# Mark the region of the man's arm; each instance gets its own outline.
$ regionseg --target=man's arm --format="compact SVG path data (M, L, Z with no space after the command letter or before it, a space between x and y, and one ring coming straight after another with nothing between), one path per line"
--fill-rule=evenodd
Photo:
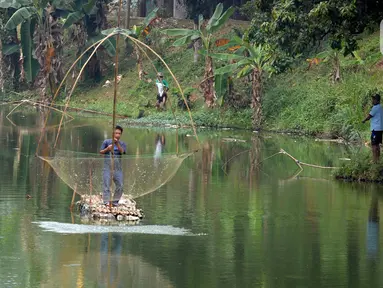
M368 121L375 116L376 112L376 110L375 105L371 110L367 117L361 122L366 123L364 122Z
M361 122L365 123L365 122L370 120L373 116L372 117L369 113L368 116Z
M120 141L117 141L115 140L116 145L120 153L121 154L125 154L126 150L125 152L126 149L124 143L120 143Z
M166 91L169 90L169 85L167 81L165 80L163 80L163 84L166 88Z
M110 151L111 151L111 150L113 146L111 145L108 146L107 143L107 141L105 140L102 145L101 147L100 154L105 154Z

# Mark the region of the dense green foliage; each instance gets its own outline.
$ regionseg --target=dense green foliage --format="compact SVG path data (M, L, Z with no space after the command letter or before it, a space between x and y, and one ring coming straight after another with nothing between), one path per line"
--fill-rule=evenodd
M350 161L346 161L340 168L335 171L335 177L348 181L371 182L383 182L383 163L382 158L379 163L373 164L371 158L371 153L362 152L358 153L355 153Z
M378 34L370 32L377 29L383 9L379 2L346 0L340 1L310 1L259 0L255 1L242 1L241 11L251 18L250 26L231 21L225 25L226 15L231 15L233 9L225 14L229 2L205 9L209 18L205 21L200 17L196 28L190 20L176 24L153 24L142 39L158 52L169 65L182 85L187 91L188 101L199 124L213 126L251 127L251 110L254 106L254 91L262 91L256 95L261 100L263 128L269 130L280 130L311 134L324 133L332 137L342 137L348 140L368 140L368 125L363 125L359 122L369 110L368 96L372 91L383 90ZM120 71L123 76L120 85L121 103L117 106L118 113L134 118L145 116L138 121L175 122L170 112L159 115L153 108L155 85L149 81L156 78L151 64L161 71L167 70L157 59L152 64L132 55L121 55ZM105 19L102 11L90 10L85 0L83 5L56 9L58 22L72 28L63 33L68 50L65 56L65 63L71 63L77 53L95 41L93 31L98 33L115 18ZM72 105L110 112L110 88L100 89L101 84L83 81L73 99ZM271 78L262 74L258 79L250 73L262 71L247 49L228 49L233 43L226 45L216 44L234 37L253 47L263 47L257 54L259 59L270 59L269 64L274 72ZM102 63L104 73L99 75L102 82L112 79L112 59L100 54L92 65L98 69ZM217 105L209 110L204 107L204 96L206 91L212 96L211 87L205 91L200 84L211 77L215 77L213 99ZM184 105L180 101L180 93L171 82L172 107L179 107L178 118L188 121L183 115ZM20 49L12 49L3 38L5 59L13 52L16 70ZM202 41L202 57L196 62L192 62L196 49L191 49L196 41ZM195 12L207 5L204 1L186 1L189 8L193 5ZM218 53L227 55L218 61L206 63L206 55L213 56ZM75 34L74 26L86 32L82 43ZM139 73L141 81L137 81L136 63L139 63ZM247 76L240 79L229 76L239 71L238 76ZM178 36L177 47L173 47L174 40L171 36ZM114 46L105 49L112 56ZM167 36L159 32L171 28ZM14 9L29 6L28 2ZM170 74L164 76L170 81Z

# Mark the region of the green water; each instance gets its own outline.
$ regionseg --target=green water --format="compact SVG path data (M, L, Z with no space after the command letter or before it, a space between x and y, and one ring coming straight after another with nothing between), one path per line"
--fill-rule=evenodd
M260 169L254 164L272 155L282 148L301 161L326 166L335 166L355 148L285 135L260 135L248 132L199 130L201 145L200 151L183 162L173 179L157 191L137 199L137 205L144 210L146 217L134 231L125 228L89 227L83 225L77 215L71 215L68 208L73 193L46 164L34 157L40 126L44 119L43 113L30 108L10 116L16 127L6 119L7 109L3 107L0 115L0 287L383 287L383 264L380 249L382 242L379 218L382 202L381 186L347 184L332 181L330 171L307 168L297 177L293 177L298 166L288 157L280 155L261 162ZM122 138L128 145L128 154L141 155L155 154L157 135L164 135L165 141L163 152L170 153L190 151L198 148L196 140L185 130L126 127ZM58 148L72 151L97 152L101 143L110 133L110 119L77 118L66 125L59 139ZM47 155L58 132L53 126L44 136L39 154ZM178 233L176 228L185 229L194 235ZM229 137L240 139L245 142L226 142ZM50 123L57 124L59 120L55 114ZM32 195L31 199L26 199L25 194Z

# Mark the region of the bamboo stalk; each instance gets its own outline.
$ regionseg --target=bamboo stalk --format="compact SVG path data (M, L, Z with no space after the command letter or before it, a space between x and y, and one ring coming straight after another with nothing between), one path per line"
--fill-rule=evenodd
M109 35L104 39L102 39L96 42L86 49L75 61L71 66L65 75L58 88L57 89L55 94L50 105L50 106L54 106L54 102L58 95L61 88L65 82L70 73L75 66L88 51L97 45L101 42L102 42L106 39L114 35L114 33L113 33ZM35 155L36 156L42 140L49 117L49 112L48 110L48 114L45 120L44 126L41 130L40 137L36 148Z
M9 115L20 106L25 103L23 102L20 103L15 107L7 114L6 119L8 119L11 123L13 126L17 126L11 119L10 121Z
M158 71L153 63L152 59L151 59L143 48L136 44L136 47L140 49L147 58L156 72L157 75L158 73ZM180 125L180 124L177 119L174 111L172 105L171 101L169 101L170 105L171 111L175 120L178 125Z
M180 85L177 79L167 64L161 56L151 48L147 45L144 43L125 33L121 33L135 43L137 45L141 45L148 49L150 51L156 56L157 56L164 65L169 72L176 83L177 86L180 92L188 111L189 116L196 139L199 145L201 145L197 134L195 126L190 109L189 105L187 103L183 90Z
M63 116L61 118L54 146L55 149L57 144L57 143L59 135L60 135L61 127L63 120L63 118L66 113L67 108L69 105L70 100L72 95L83 72L86 67L86 66L93 56L97 51L98 48L109 38L115 35L112 33L110 34L102 40L99 43L91 54L87 60L84 64L79 73L75 81L69 94L67 98L66 104L64 108Z
M84 112L93 114L97 114L107 116L112 116L112 114L111 113L107 113L93 110L83 108L79 108L73 107L68 106L67 109L72 110L79 112ZM128 116L118 115L117 113L116 118L126 119L124 118L129 118ZM56 106L61 107L65 107L65 105L53 104ZM59 111L61 110L56 109ZM70 115L69 113L68 116Z
M73 190L73 192L70 208L71 213L73 210L74 203L77 187L77 186L76 184Z
M117 92L118 82L117 84L118 71L119 57L118 59L119 53L119 44L120 34L117 34L116 41L116 53L115 57L114 82L114 91L113 104L112 135L112 141L111 162L111 172L110 185L112 189L112 186L114 169L114 145L115 145L114 141L114 137L116 122L116 112L117 96ZM122 0L119 0L119 7L117 23L117 27L120 28ZM109 207L111 210L112 204L112 198L110 194L109 198ZM112 194L112 190L111 188L109 193ZM113 193L113 197L114 199L114 195Z
M90 166L89 170L89 174L90 188L89 204L92 205L92 193L93 189L92 176L92 171ZM93 161L92 162L93 164Z
M64 112L56 108L52 107L50 106L52 105L47 105L41 102L37 101L38 102L31 101L27 99L23 99L25 100L16 101L8 104L19 104L10 112L9 113L6 117L10 116L11 113L18 108L21 104L28 103L31 105L38 105L46 108L51 109L57 112L62 113ZM74 119L74 117L69 114L67 116L72 119Z

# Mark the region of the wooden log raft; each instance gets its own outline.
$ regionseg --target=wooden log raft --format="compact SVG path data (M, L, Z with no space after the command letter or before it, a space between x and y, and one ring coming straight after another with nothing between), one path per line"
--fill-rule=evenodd
M104 205L101 195L81 195L81 200L76 203L77 210L79 211L82 219L93 220L97 221L102 220L107 222L111 221L128 222L138 222L144 217L142 210L136 208L136 204L134 200L130 199L123 195L121 198L117 207L109 207L109 205Z

